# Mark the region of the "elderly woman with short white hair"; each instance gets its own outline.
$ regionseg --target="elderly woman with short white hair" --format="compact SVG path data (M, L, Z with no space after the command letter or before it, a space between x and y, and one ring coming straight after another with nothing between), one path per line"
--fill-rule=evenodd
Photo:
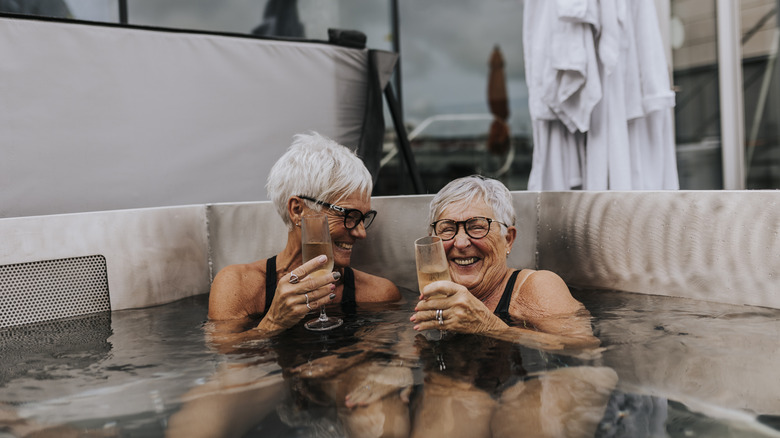
M316 133L297 135L285 154L275 163L268 177L267 188L269 196L287 227L287 240L284 249L275 256L250 263L226 266L216 275L210 290L208 316L212 323L208 331L211 344L226 353L241 352L241 360L222 363L217 373L205 384L197 386L184 397L188 401L170 420L166 436L183 437L243 436L268 414L284 404L288 393L287 380L299 365L298 348L287 346L282 353L294 350L293 357L277 353L276 358L284 373L269 372L260 353L258 363L244 361L244 355L254 351L244 341L275 336L279 339L297 339L295 329L307 313L329 303L341 303L343 309L364 302L398 301L402 296L396 286L388 280L350 268L352 249L356 241L363 239L376 214L371 208L372 178L360 159L350 149ZM407 395L394 387L373 398L352 396L358 400L345 399L365 380L366 368L357 365L345 369L336 353L323 350L319 342L298 346L307 360L328 364L327 371L339 377L327 379L312 379L312 385L324 393L331 394L350 436L370 436L362 431L384 424L385 417L407 417ZM313 259L303 264L300 218L312 209L327 214L334 255L334 272L324 275L308 275L326 265L325 260ZM344 333L345 328L341 328L340 339L351 340ZM403 428L400 436L408 435Z
M430 203L429 215L430 233L442 238L452 281L438 281L426 286L411 321L415 323L415 330L435 329L463 333L483 334L503 338L513 338L524 333L515 328L518 324L549 334L571 336L570 343L590 345L599 344L593 336L584 306L572 296L567 286L560 276L550 271L527 269L512 269L507 264L507 258L517 237L511 192L500 181L476 176L455 179L439 191Z
M600 344L591 331L589 316L584 306L573 297L562 278L550 271L509 268L507 260L517 236L511 193L501 182L477 176L471 176L452 181L439 191L430 204L430 233L442 238L452 281L438 281L425 286L411 320L415 330L445 330L448 334L436 346L437 364L428 363L423 388L417 397L411 437L497 437L526 435L542 437L592 437L617 380L616 371L605 367L577 366L547 369L526 374L521 360L512 360L516 343L558 350L569 347L592 347ZM473 356L503 348L490 365L494 374L480 372L479 364L457 353L466 347ZM494 342L468 334L484 335L501 340ZM434 349L425 342L420 342L423 352Z
M292 144L285 153L274 165L268 177L267 188L269 196L287 227L288 236L285 248L275 256L250 263L227 266L218 273L211 286L208 315L210 320L237 320L257 316L263 317L254 329L266 335L273 335L294 326L311 310L330 303L390 302L400 299L400 292L391 281L350 268L352 249L356 241L363 239L376 214L371 208L372 178L365 166L352 150L316 133L296 135ZM334 257L334 272L330 275L306 277L326 263L315 258L303 264L300 221L303 214L312 210L324 211L328 217Z

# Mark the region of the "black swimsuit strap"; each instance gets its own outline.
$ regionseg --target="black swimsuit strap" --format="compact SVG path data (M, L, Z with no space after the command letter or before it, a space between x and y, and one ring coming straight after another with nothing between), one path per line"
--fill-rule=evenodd
M355 279L353 270L349 267L344 267L344 287L341 301L342 305L347 304L355 304L356 301L355 294L356 296Z
M509 308L511 301L512 294L516 281L518 275L520 271L518 269L512 273L503 293L501 298L494 312L494 314L498 316L502 319L506 321L510 318L509 312Z
M353 313L356 304L355 291L355 279L353 270L349 267L344 267L344 286L341 303L342 310L349 313ZM274 297L277 284L276 271L276 255L267 259L266 268L265 308L263 312L267 312L270 307Z
M277 283L276 272L276 256L267 259L266 268L266 278L265 301L265 305L264 312L267 312L270 307L272 302L275 295L275 291Z

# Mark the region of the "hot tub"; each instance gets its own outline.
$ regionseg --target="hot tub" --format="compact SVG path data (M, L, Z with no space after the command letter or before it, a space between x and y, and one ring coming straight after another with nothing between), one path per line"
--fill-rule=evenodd
M774 369L780 355L776 343L780 330L779 260L777 256L780 210L777 192L722 192L542 193L518 192L513 194L518 215L518 241L509 260L512 266L554 270L563 276L594 316L594 328L605 348L594 355L541 351L519 345L501 347L516 350L529 377L564 368L614 369L618 379L603 410L596 436L640 436L660 431L670 436L779 436L780 393ZM284 227L269 202L205 205L0 219L0 257L4 343L1 423L10 419L29 428L64 427L116 435L138 433L161 436L194 397L191 392L209 386L228 364L245 362L247 355L224 354L205 341L206 298L211 277L227 264L250 261L274 254L284 246ZM379 351L403 339L416 287L412 242L426 232L425 215L430 195L374 198L373 207L380 212L367 240L356 246L355 267L388 277L405 290L406 303L345 316L356 331L388 322L398 328L395 338L370 337ZM344 434L327 410L292 411L281 402L250 433ZM430 373L453 372L460 341L428 335L413 359L411 387L420 388ZM265 358L251 368L254 383L290 379L261 342L248 357ZM295 345L341 349L327 336L295 339ZM391 361L400 358L386 352L371 360Z

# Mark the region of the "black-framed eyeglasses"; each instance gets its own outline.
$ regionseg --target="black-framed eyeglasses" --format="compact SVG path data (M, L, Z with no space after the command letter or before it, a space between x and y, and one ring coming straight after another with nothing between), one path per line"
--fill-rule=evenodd
M370 210L363 214L359 209L349 209L322 201L306 196L298 195L298 197L315 203L323 206L327 208L338 212L344 216L344 225L347 230L355 229L359 223L363 222L363 226L367 229L371 224L378 213L374 210Z
M491 224L494 222L508 227L507 225L499 221L490 218L482 217L473 217L463 221L455 221L448 219L444 219L433 222L430 226L432 227L435 235L440 237L444 242L453 239L457 234L460 226L463 225L464 230L468 236L474 239L479 239L483 238L489 233Z

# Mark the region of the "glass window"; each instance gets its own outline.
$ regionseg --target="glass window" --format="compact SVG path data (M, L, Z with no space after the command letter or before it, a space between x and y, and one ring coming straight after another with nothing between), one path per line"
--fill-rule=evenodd
M391 0L223 0L219 2L195 2L191 0L0 0L0 12L62 17L93 21L118 22L121 8L129 24L194 30L326 40L328 28L355 29L366 34L368 47L393 50L392 5L399 5L400 69L402 82L399 97L415 160L427 192L433 193L453 178L476 173L500 179L512 190L525 190L531 167L533 145L523 61L522 1L511 0L461 0L454 6L451 0L428 0L424 2L403 2ZM723 183L718 62L716 0L669 0L669 33L676 95L675 120L678 170L681 189L722 189ZM745 112L745 169L747 188L780 188L780 86L777 79L780 35L776 0L752 0L740 2ZM503 82L507 104L508 148L488 147L491 124L496 118L488 102L489 62L496 48L503 59ZM392 119L386 111L387 136L376 194L398 194L415 192L407 167L398 153Z
M720 133L720 125L716 7L714 0L672 0L671 5L671 16L669 29L673 58L673 81L676 91L675 122L679 181L681 189L719 189L723 187Z
M111 22L115 23L119 21L119 9L117 0L0 0L0 12L18 14L58 18L76 19L90 21Z
M105 22L115 23L119 22L119 2L116 0L67 0L68 7L71 13L73 18L81 20Z
M67 18L73 18L69 5L65 0L0 0L0 12L7 13L41 16Z
M306 38L328 40L327 29L332 28L356 30L366 33L367 41L367 47L374 49L390 50L392 46L391 37L392 39L390 4L389 0L298 0L299 13L306 30ZM286 2L290 0L280 0Z
M741 27L742 40L745 124L745 148L746 188L751 189L780 189L780 89L777 53L780 34L777 17L777 2L773 0L755 0L741 3Z
M403 112L415 160L427 193L434 193L452 179L477 173L500 179L512 190L525 189L530 170L532 136L524 75L522 36L523 2L502 0L474 1L428 0L424 2L400 2L400 42ZM503 59L504 84L508 103L509 146L507 150L490 150L487 146L488 134L494 117L488 104L489 62L496 46L500 49ZM400 194L414 191L404 165L397 155L393 144L390 140L386 146L385 160L375 194Z
M224 0L209 2L195 2L187 0L127 0L128 24L184 29L248 34L261 23L263 12L263 2L248 0Z
M217 2L194 2L190 0L127 0L129 23L140 25L267 36L295 37L319 40L328 40L328 28L359 30L366 34L368 48L389 49L390 21L389 2L385 0L224 0Z

